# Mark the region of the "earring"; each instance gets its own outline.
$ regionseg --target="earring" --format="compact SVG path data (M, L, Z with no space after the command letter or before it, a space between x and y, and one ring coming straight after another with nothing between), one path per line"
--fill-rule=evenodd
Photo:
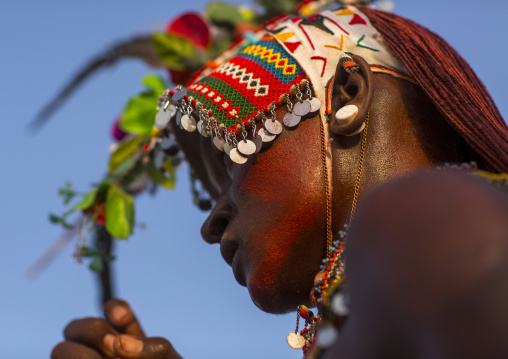
M355 105L348 105L341 108L336 112L335 117L339 124L342 125L346 125L350 123L357 117L359 110L357 106Z
M339 63L344 69L348 74L354 73L359 71L360 67L348 53L342 53L339 59Z

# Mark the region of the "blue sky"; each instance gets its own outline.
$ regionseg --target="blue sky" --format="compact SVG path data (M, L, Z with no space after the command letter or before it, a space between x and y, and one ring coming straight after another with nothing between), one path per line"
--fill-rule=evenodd
M71 255L73 246L68 246L42 275L31 282L24 277L27 269L59 236L60 230L47 221L48 212L61 213L64 208L55 191L69 179L77 188L85 190L104 173L111 141L108 133L110 124L130 96L141 90L140 77L149 70L135 61L127 61L92 78L66 104L39 134L32 136L26 132L27 124L42 106L87 59L121 39L162 26L171 18L185 9L203 9L205 1L108 1L18 0L0 2L0 115L3 128L0 132L0 166L3 174L0 181L2 244L0 255L0 337L1 357L14 359L48 357L52 346L61 340L63 326L73 318L100 314L95 279L86 267L75 263ZM284 336L294 328L295 315L275 316L261 312L251 303L246 290L235 282L230 267L221 259L218 247L209 245L200 239L199 229L206 216L191 204L187 171L184 167L178 174L177 191L160 191L156 197L142 196L138 198L137 220L147 225L126 242L116 243L119 259L115 265L117 295L130 301L148 334L167 337L182 355L189 358L257 358L262 357L299 358L301 353L288 348ZM481 2L466 0L398 0L395 12L425 25L443 36L464 56L486 84L503 114L508 117L508 104L505 98L508 75L502 64L508 53L506 45L508 3L504 0L485 0Z

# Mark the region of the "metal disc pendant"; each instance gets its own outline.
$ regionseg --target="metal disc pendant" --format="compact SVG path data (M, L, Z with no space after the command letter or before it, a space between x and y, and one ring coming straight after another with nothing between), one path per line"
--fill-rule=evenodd
M276 137L276 135L273 135L269 133L263 128L258 132L258 138L259 136L262 140L262 142L269 142L273 141Z
M253 141L256 147L256 153L260 151L262 147L263 143L263 141L262 137L258 134L254 139L253 137Z
M162 151L157 151L154 157L154 166L157 168L161 168L164 162L166 157L164 152Z
M299 333L292 332L288 334L287 338L287 342L290 347L294 349L302 349L305 345L305 338Z
M215 137L214 137L212 141L216 148L220 150L220 151L224 151L224 149L225 141L219 137L217 136Z
M237 148L234 148L230 151L229 156L234 163L240 164L244 164L248 159L249 158L245 157L238 152Z
M206 125L204 121L202 120L200 120L197 124L197 129L200 134L205 137L209 137L211 135L209 130L208 130Z
M188 115L183 115L181 119L181 124L184 129L189 132L192 132L196 130L196 122L194 118L192 116Z
M173 117L174 113L168 108L166 111L163 106L158 112L155 119L155 127L161 130L165 129L171 118Z
M182 112L178 110L177 111L176 118L176 122L177 126L180 126L181 124Z
M308 101L310 104L310 113L312 113L318 111L320 111L319 110L321 106L321 102L317 97L313 97L315 98L305 100Z
M345 316L349 314L349 310L347 305L346 303L346 299L343 293L338 293L333 296L333 297L331 301L331 306L332 310L336 315L341 316Z
M276 120L266 120L264 126L265 126L265 130L269 132L269 133L273 135L277 135L281 133L282 131L282 126L280 122Z
M223 151L229 156L230 153L233 148L230 143L225 143L223 147Z
M299 116L303 116L307 115L310 111L311 107L310 103L306 101L299 101L294 105L293 109L293 113L294 113Z
M284 125L291 128L296 126L300 123L301 119L301 116L297 115L295 112L292 112L288 113L284 116L283 121Z
M338 338L338 334L336 329L332 326L326 326L321 328L317 334L317 339L316 337L315 343L320 347L324 348L328 348L335 343L336 339Z
M160 147L164 150L168 149L169 148L175 144L174 140L168 137L162 137L160 143Z
M172 99L175 103L176 102L182 99L186 95L187 91L187 89L186 88L182 88L176 92L172 97Z
M256 147L255 143L250 140L241 140L238 144L238 151L243 155L247 156L252 154L256 152Z

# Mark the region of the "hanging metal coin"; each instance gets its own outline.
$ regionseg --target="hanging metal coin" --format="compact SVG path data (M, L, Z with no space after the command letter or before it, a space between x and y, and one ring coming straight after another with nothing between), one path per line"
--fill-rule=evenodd
M290 347L294 349L302 349L305 345L306 341L304 337L299 333L292 332L288 334L287 338L287 342Z
M183 115L181 119L181 124L184 129L189 132L192 132L196 130L196 122L194 118L190 115Z
M265 130L269 132L269 133L273 135L277 135L281 133L282 131L282 126L280 122L276 120L272 120L268 119L267 121L266 119L264 126L265 126Z
M224 151L224 149L225 141L219 137L217 136L216 135L213 139L213 143L217 149L221 150L219 151Z
M199 133L203 136L206 137L210 137L211 134L207 127L205 122L202 120L200 120L197 124L197 128Z
M154 160L154 166L157 168L161 168L164 162L166 157L164 152L162 151L158 151L155 153Z
M172 96L172 100L175 102L176 102L182 99L186 94L187 93L187 89L185 88L181 88Z
M240 164L244 164L248 159L249 158L245 157L238 152L237 148L232 148L229 154L229 156L234 163Z
M263 141L262 137L261 137L258 132L258 135L254 138L252 140L254 143L256 147L256 153L260 151L262 147L263 143Z
M162 136L160 143L160 147L164 150L168 149L169 148L173 145L175 144L174 140L169 137L165 137L167 136L163 137Z
M293 107L293 113L294 113L299 116L303 116L307 115L310 111L311 107L310 103L306 101L298 101Z
M229 156L230 153L233 148L233 146L228 142L226 142L223 147L224 152Z
M296 126L300 123L301 119L301 116L298 115L294 112L289 112L284 116L283 121L284 125L291 128Z
M176 122L177 126L180 126L181 124L182 112L179 110L177 110L176 117Z
M276 135L273 135L269 133L263 128L258 132L258 138L259 136L262 140L262 142L269 142L273 141L276 137Z
M169 111L164 110L163 106L158 112L155 118L155 127L162 130L166 127L169 122L171 118Z
M317 334L316 343L319 347L325 348L329 348L332 344L334 344L337 338L338 338L338 333L336 328L330 325L328 326L322 327Z
M349 309L346 303L346 299L343 293L338 293L333 296L331 303L331 306L332 310L336 315L341 316L345 316L349 314Z
M319 110L321 106L321 101L316 97L315 97L311 99L306 99L306 101L310 103L310 113L315 113L313 112L319 111Z
M256 152L256 147L255 143L250 140L240 140L240 142L238 144L238 151L243 155L247 156L252 154Z

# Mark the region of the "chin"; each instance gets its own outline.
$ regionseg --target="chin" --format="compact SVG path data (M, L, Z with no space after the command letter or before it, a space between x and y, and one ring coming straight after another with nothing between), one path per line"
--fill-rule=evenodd
M307 288L300 290L296 290L293 288L287 288L282 285L285 281L280 281L274 282L265 277L260 277L254 276L247 279L247 287L251 298L254 304L260 309L265 312L273 314L283 314L296 311L297 307L300 305L312 306L309 297L309 295L311 288Z

